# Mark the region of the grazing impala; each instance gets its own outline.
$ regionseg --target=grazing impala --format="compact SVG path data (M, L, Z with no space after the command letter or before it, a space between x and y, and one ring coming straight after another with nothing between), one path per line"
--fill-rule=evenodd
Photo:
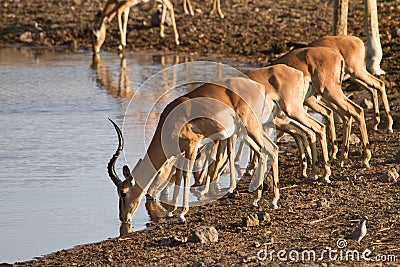
M273 121L277 127L292 135L298 145L300 152L300 160L302 164L302 175L306 177L307 163L305 155L304 146L309 149L311 142L311 149L312 169L311 178L315 180L318 179L318 174L316 144L316 132L320 138L322 146L325 150L325 172L322 180L327 183L331 183L329 178L331 173L328 156L326 152L326 147L325 126L307 114L303 107L304 100L308 97L309 86L308 81L305 80L301 71L295 69L282 64L278 64L273 66L251 70L244 73L251 79L264 85L265 93L266 97L277 103L276 109L273 113L274 118ZM214 181L217 178L219 171L225 163L215 160L217 167L210 165L209 171L205 185L205 189L202 194L207 193L210 181ZM248 169L252 171L256 166L257 160L252 158ZM222 154L226 149L218 147L217 158L222 158ZM253 201L253 205L256 206L258 200L256 197ZM198 184L203 184L199 181Z
M299 49L293 50L269 64L271 65L282 64L286 64L303 72L306 79L311 83L315 93L320 95L326 104L339 114L343 120L343 128L344 135L342 145L342 149L339 160L341 166L348 155L348 149L351 126L351 118L354 117L359 123L364 151L363 165L369 168L369 162L371 158L371 151L370 151L366 125L364 117L364 112L362 108L347 98L342 91L341 86L344 75L344 60L340 53L333 49L326 47L308 47Z
M150 0L108 0L102 12L99 12L96 17L93 32L93 52L98 53L100 52L100 49L105 40L106 36L106 30L108 25L117 14L119 31L120 33L120 44L118 48L121 52L126 45L127 26L129 15L130 8L141 3L147 2ZM164 38L164 25L167 13L169 10L171 18L174 32L175 36L175 43L179 46L179 35L176 27L174 10L173 9L173 5L170 0L156 0L162 4L162 15L160 25L160 36Z
M273 164L273 185L274 197L271 203L272 208L277 208L277 202L279 198L277 158L278 151L277 147L266 135L262 128L262 123L270 119L270 111L274 104L266 98L264 86L249 79L243 78L229 78L213 83L207 83L187 94L174 100L166 107L162 113L154 135L144 157L130 173L126 165L123 169L125 180L121 181L116 174L114 168L115 163L123 147L122 133L114 123L119 137L119 146L108 165L108 171L111 179L117 187L120 202L119 209L121 222L129 222L137 208L142 198L160 170L171 159L177 158L178 165L176 170L183 173L184 181L183 208L179 216L180 221L186 221L185 216L189 208L189 181L198 148L209 142L228 138L235 134L242 136L259 155L261 159L253 179L254 183L250 191L256 190L263 181L266 170L267 158L271 155ZM160 184L164 183L165 178L159 175ZM235 188L235 180L231 181L231 190ZM175 179L178 186L181 179ZM233 164L233 154L230 158Z
M273 100L277 102L281 110L290 118L298 122L300 127L309 137L312 155L312 171L311 178L317 181L318 177L316 141L315 133L319 136L321 143L325 166L324 176L322 178L325 183L330 183L330 178L331 173L327 148L327 144L325 130L325 126L309 115L304 109L303 104L306 99L311 96L308 82L303 79L303 75L299 75L297 70L290 68L282 64L278 64L268 67L253 69L245 73L249 78L264 85L267 91L266 94L270 95ZM292 80L296 81L302 79L305 84L301 87L296 87L292 86Z
M390 112L390 108L385 88L385 83L368 72L366 66L366 55L364 43L360 38L353 36L325 36L310 43L308 46L317 47L329 47L339 52L343 56L345 63L345 70L352 80L367 90L372 95L375 117L374 130L377 130L380 122L379 107L377 91L380 94L388 120L387 130L391 133L393 133L393 120Z

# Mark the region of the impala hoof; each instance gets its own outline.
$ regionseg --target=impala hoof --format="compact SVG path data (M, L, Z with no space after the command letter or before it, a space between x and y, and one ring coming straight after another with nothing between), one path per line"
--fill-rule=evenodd
M229 198L234 198L239 196L239 192L236 190L231 190L233 191L228 191L227 196Z
M184 215L182 214L180 214L178 220L179 218L179 221L184 223L185 221L186 223L186 219Z
M339 167L343 168L344 166L344 160L342 160L338 162Z
M393 120L391 116L389 116L388 119L388 131L389 133L393 133Z
M339 146L335 145L333 147L331 158L335 160L337 159L338 147Z
M322 178L321 181L325 184L331 184L331 180L327 177L328 178Z
M271 209L274 210L278 209L277 201L271 201L270 206Z
M310 179L313 181L317 181L319 179L318 175L314 174L312 174L311 176L310 174Z
M363 162L362 167L369 168L370 168L370 166L369 162Z
M260 200L256 199L252 201L252 206L255 207L259 207L258 202Z

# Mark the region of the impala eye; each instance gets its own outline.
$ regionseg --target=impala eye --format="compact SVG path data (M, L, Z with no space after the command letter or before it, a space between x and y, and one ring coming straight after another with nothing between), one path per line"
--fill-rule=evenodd
M120 196L123 198L125 198L127 194L125 193L120 193Z

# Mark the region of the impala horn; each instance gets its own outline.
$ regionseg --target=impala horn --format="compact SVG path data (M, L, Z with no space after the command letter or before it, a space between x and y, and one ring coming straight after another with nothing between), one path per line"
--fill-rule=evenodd
M120 129L116 123L114 123L109 117L109 119L114 126L116 130L118 136L118 140L119 142L118 147L116 151L110 160L107 167L109 176L113 182L117 187L118 188L122 188L122 182L118 176L115 171L115 163L123 149L124 144L124 140Z

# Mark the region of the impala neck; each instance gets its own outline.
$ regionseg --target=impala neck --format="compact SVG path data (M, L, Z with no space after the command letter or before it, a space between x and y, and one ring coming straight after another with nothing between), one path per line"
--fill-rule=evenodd
M160 170L167 160L167 158L163 152L160 139L155 135L147 151L145 156L139 166L131 173L134 178L135 182L134 189L137 193L138 199L141 199L146 193L149 187L157 175Z

